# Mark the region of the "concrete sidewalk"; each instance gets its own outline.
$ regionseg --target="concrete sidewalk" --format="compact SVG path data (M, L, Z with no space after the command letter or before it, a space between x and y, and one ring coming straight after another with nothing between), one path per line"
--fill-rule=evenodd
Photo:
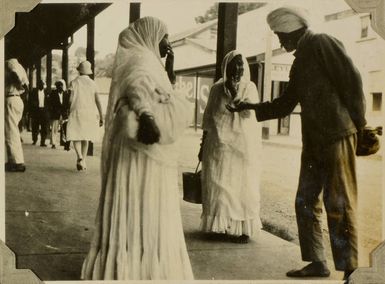
M95 144L95 156L89 157L87 163L88 167L87 172L77 172L75 168L76 159L74 151L66 152L61 148L55 150L31 145L30 132L23 136L27 169L26 173L6 173L6 244L17 254L17 268L31 268L42 280L78 280L82 263L89 246L100 189L99 161L101 145ZM248 244L235 244L223 241L208 240L198 231L202 206L185 202L181 199L181 205L184 230L189 254L196 279L239 279L243 280L260 279L288 279L285 275L286 271L304 265L301 261L299 247L264 231ZM182 143L197 134L188 133L182 140L180 151L180 172L193 169L196 164L195 152L198 150ZM332 271L332 276L328 279L342 279L342 274ZM330 267L333 262L329 260Z

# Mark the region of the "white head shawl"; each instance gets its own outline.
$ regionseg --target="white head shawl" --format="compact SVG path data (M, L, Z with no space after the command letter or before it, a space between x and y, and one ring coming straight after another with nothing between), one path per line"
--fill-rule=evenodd
M102 155L102 173L104 173L108 157L108 152L113 133L113 122L115 115L115 107L120 98L131 96L133 94L139 94L144 98L147 105L147 109L151 109L151 96L155 95L155 88L169 94L172 89L172 86L165 71L159 52L159 43L167 33L167 26L160 20L153 17L144 17L131 24L120 33L118 43L114 64L108 103L105 120L105 132L103 140Z
M21 64L20 64L16 58L12 58L7 60L5 65L6 77L10 71L16 73L17 76L21 84L22 85L17 87L20 88L20 90L24 90L24 88L22 86L23 84L29 84L28 78L25 70ZM6 87L9 88L9 86Z
M163 22L156 18L152 17L145 17L136 21L126 29L121 32L119 36L119 45L125 49L136 48L143 48L147 49L152 52L160 59L159 47L159 43L168 32L166 26Z
M172 88L165 74L163 64L160 57L159 48L159 43L167 32L167 28L165 24L157 18L151 17L144 17L134 22L127 28L122 31L119 36L118 45L114 63L109 99L106 115L105 127L107 131L114 116L114 110L117 102L121 97L130 95L126 89L131 89L131 91L138 91L137 88L145 88L147 89L153 86L147 86L155 80L165 88ZM146 81L150 77L152 78Z
M233 99L240 99L239 95L243 94L242 93L242 88L246 87L248 83L249 81L250 83L250 73L249 66L247 61L239 51L235 50L233 50L226 54L222 62L221 66L222 78L218 81L222 81L225 83L227 80L227 68L229 63L237 56L241 56L243 63L244 72L241 78L238 92L236 98ZM224 84L224 87L225 93L231 96L230 92Z
M221 65L222 77L216 84L223 84L223 89L220 87L212 89L207 107L206 107L203 119L203 129L216 133L219 143L225 145L246 158L254 150L246 145L253 145L254 149L258 144L249 142L250 139L257 141L258 133L256 120L252 118L250 111L243 111L239 113L230 113L225 107L225 102L243 101L247 101L255 103L259 101L258 92L254 84L250 83L250 72L248 62L239 51L234 50L225 55ZM230 92L225 85L227 79L226 72L228 65L236 55L241 55L244 65L244 72L240 81L236 97L232 98Z
M56 86L56 83L60 82L61 83L63 87L63 91L67 90L66 89L66 84L65 80L61 79L59 81L58 79L55 83Z
M307 10L299 7L291 6L285 6L271 11L267 16L267 21L272 31L276 32L289 33L304 27L309 27L309 16Z

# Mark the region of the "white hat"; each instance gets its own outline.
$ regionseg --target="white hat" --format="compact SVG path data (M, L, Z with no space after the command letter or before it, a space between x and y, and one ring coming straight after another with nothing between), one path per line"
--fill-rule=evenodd
M299 7L291 6L286 6L274 10L267 15L267 22L272 30L275 32L289 33L304 27L309 27L309 18L307 10Z
M5 64L6 70L6 72L12 72L16 73L17 76L22 84L29 84L28 78L25 70L21 64L20 64L16 58L11 58L6 61L6 66Z
M62 84L63 91L64 90L66 90L66 84L65 80L61 79L59 81L58 79L55 83L55 86L57 86L57 84Z
M78 70L80 74L87 75L89 75L93 73L91 67L91 63L88 61L85 61L81 62L77 68L77 70Z

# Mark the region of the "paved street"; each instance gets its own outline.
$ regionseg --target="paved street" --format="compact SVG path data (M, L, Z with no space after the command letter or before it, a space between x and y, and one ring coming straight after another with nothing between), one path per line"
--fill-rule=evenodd
M261 185L261 216L265 229L283 238L298 244L298 238L294 206L295 195L298 183L300 160L301 146L295 139L283 137L277 137L271 136L269 141L264 141L262 164L263 162L263 169ZM358 202L359 209L358 213L359 231L359 244L361 253L360 258L360 265L365 266L369 266L369 254L381 241L382 213L382 187L382 158L378 155L367 157L361 157L357 158L357 171L359 187ZM183 149L183 158L180 163L187 167L196 164L196 155L199 146L200 132L193 134L190 132L181 142ZM326 214L324 220L325 243L327 243L329 258L331 258L331 253L329 244Z
M275 230L277 228L284 235L298 243L297 229L296 225L294 207L294 201L298 182L300 159L300 150L297 148L287 148L277 145L265 144L263 161L264 165L264 171L262 177L262 187L261 191L262 213L261 213L264 223ZM381 211L381 186L382 182L381 178L382 162L380 158L375 156L368 158L357 158L357 168L359 187L358 202L358 217L359 239L360 251L362 252L360 256L360 262L363 267L369 265L369 259L368 255L379 243L381 239L381 222L382 218ZM329 241L327 233L327 227L326 214L324 214L324 223L325 241L329 250L328 252L330 257Z
M75 155L73 151L54 150L30 145L30 133L23 134L27 169L25 173L6 173L6 232L7 244L18 254L18 268L32 268L43 280L78 280L81 263L87 250L92 228L100 186L99 166L100 144L96 144L94 157L89 157L87 173L80 173L75 170ZM198 231L201 208L197 205L181 201L184 230L190 257L196 279L285 279L285 271L301 265L298 246L294 210L294 199L298 176L300 148L296 145L286 146L276 139L264 144L263 165L264 169L261 190L261 215L265 230L281 237L277 237L264 231L259 238L254 239L246 245L207 241ZM360 243L364 251L370 251L379 243L381 230L381 160L377 157L358 159L360 190L360 231L362 236ZM189 130L180 142L180 172L193 170L197 162L196 155L198 151L200 134ZM367 252L361 260L363 266L368 264ZM333 272L332 279L340 279L342 274ZM330 256L329 251L329 265L333 268Z

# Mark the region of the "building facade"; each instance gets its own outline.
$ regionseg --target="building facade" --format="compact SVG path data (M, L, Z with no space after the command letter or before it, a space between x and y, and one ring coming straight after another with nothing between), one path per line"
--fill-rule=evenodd
M383 125L383 95L385 91L384 69L385 63L385 41L371 29L369 14L359 14L355 12L342 0L337 0L331 5L324 5L321 1L309 3L312 7L311 11L317 11L317 15L313 15L311 29L315 31L330 34L342 42L362 76L367 105L367 118L369 126ZM294 57L280 48L277 37L270 32L265 19L272 7L268 5L238 16L237 47L247 58L250 68L251 80L255 82L260 93L261 101L271 100L281 95L287 83L289 73ZM175 68L177 75L177 88L185 90L192 105L191 125L198 129L201 125L201 119L208 98L210 87L214 83L216 54L216 35L217 21L215 20L199 25L194 28L170 37L175 55ZM285 118L271 121L267 123L269 135L277 135L288 136L300 141L301 134L300 117L300 109L298 105L291 115ZM264 94L263 86L265 70L270 70L271 86L271 94ZM271 68L265 68L265 61L266 50L272 50ZM319 5L315 10L314 5Z

